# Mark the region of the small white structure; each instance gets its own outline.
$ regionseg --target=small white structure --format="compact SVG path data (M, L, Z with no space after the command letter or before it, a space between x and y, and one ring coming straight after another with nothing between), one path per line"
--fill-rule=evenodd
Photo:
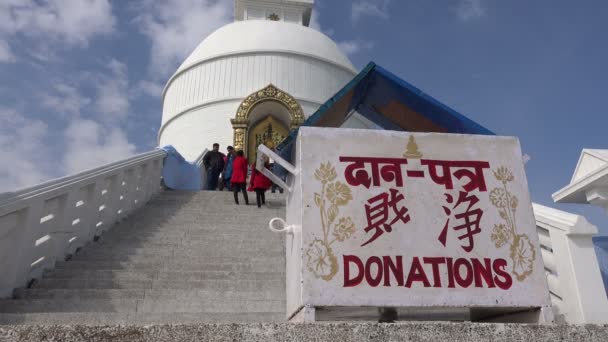
M288 133L289 129L296 127L300 124L357 74L353 65L332 40L321 32L308 27L313 0L235 0L235 22L222 27L204 39L182 64L168 82L163 93L163 113L158 139L160 145L172 144L187 160L193 160L206 148L211 148L212 143L219 142L223 150L228 144L243 149L250 158L259 143L280 142Z
M608 150L592 149L583 149L569 185L566 186L553 194L554 201L560 203L581 203L597 205L603 208L608 216Z
M557 322L580 323L608 323L608 301L606 297L595 252L591 238L599 231L583 217L537 204L533 204L534 212L544 265L556 319Z
M567 310L566 317L567 322L608 322L608 303L598 267L597 259L591 239L592 235L597 234L597 229L589 224L586 228L582 228L577 223L571 230L565 229L568 242L562 242L563 250L559 253L568 253L568 257L564 258L571 270L566 270L567 277L574 277L576 284L569 286L567 293L572 296L571 303L566 305ZM596 149L583 149L569 184L552 195L555 202L562 203L571 203L590 204L600 206L608 214L608 150Z

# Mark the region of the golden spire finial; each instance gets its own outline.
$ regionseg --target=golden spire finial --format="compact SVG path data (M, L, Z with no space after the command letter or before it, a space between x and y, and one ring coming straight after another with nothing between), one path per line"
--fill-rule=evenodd
M410 135L409 138L406 149L405 153L403 155L404 157L414 159L418 159L422 157L422 153L418 150L418 146L413 135Z

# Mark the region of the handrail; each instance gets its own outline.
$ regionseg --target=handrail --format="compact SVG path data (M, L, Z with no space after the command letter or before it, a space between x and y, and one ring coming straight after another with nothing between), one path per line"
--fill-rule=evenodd
M209 151L206 147L201 154L194 161L199 168L200 170L200 174L201 190L205 190L206 189L207 181L207 171L205 167L203 165L203 161L205 156Z
M144 204L161 191L161 174L166 151L154 150L83 172L49 181L8 194L0 202L0 293L0 298L10 296L14 288L23 286L31 279L39 277L45 269L53 268L56 261L60 261L125 217L131 212Z
M297 174L297 171L294 166L282 158L277 154L266 146L262 144L258 146L258 151L256 163L256 169L282 188L289 193L292 191L292 188L288 185L280 178L271 171L264 167L264 158L268 157L273 159L275 163L279 164L281 166L286 170L292 174Z
M210 151L206 148L205 149L195 160L194 160L197 165L198 166L200 167L203 163L204 156Z
M126 159L111 163L74 174L54 179L32 186L20 189L13 192L4 193L5 197L0 200L0 216L3 212L5 207L14 203L16 199L21 200L29 198L45 192L51 189L56 189L62 187L67 186L96 177L123 167L153 159L166 156L166 152L162 150L153 150L148 152L133 156Z

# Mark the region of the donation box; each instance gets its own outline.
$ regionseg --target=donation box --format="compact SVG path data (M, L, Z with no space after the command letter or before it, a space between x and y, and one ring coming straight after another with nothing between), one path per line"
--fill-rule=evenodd
M286 240L287 296L287 317L293 319L303 315L305 310L315 312L333 312L336 318L352 316L363 309L394 308L403 312L442 312L461 311L480 318L543 310L550 306L549 297L519 141L513 137L302 127L299 131L293 153L293 175L289 176L286 225L291 228Z

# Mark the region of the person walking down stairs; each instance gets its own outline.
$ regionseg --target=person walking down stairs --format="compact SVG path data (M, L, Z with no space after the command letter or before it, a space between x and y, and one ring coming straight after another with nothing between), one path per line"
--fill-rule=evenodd
M225 163L224 171L222 175L222 179L224 183L224 187L229 191L231 191L231 179L232 175L233 163L235 156L235 150L232 146L228 146L227 149L227 155Z
M246 182L248 163L247 159L245 158L242 150L237 151L235 159L232 163L232 167L231 186L233 191L235 203L238 205L239 204L238 197L238 193L240 190L243 194L246 206L248 203L248 197L246 189Z
M250 187L255 191L256 195L256 200L258 208L261 208L261 205L265 204L265 193L272 185L270 179L256 169L255 160L252 164L251 169L252 169L250 181ZM269 163L265 161L265 168L269 168Z
M203 159L203 164L207 172L207 190L212 191L217 190L219 177L224 168L224 157L223 153L219 152L219 144L214 142L212 150L206 153Z

